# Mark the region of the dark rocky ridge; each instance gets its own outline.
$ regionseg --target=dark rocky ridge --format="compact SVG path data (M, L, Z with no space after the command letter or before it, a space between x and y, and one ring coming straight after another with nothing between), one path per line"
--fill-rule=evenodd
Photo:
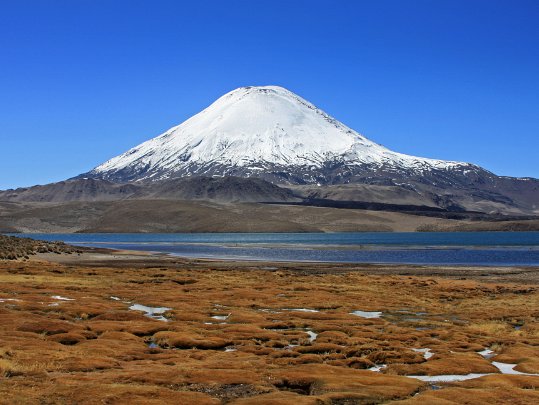
M290 190L286 188L283 188L258 178L220 177L207 177L194 177L180 178L157 182L147 183L136 193L130 198L139 199L149 199L196 200L208 200L224 202L281 202L300 201L301 199Z
M324 185L277 185L259 178L225 177L196 177L174 178L168 180L125 183L117 183L107 180L87 178L73 179L51 184L13 190L0 191L0 201L11 202L30 202L113 201L128 199L146 200L155 199L215 201L220 203L243 202L269 202L273 203L294 202L298 203L307 200L322 200L364 203L375 203L439 208L445 211L474 211L498 215L539 215L539 181L535 179L517 179L497 176L485 171L478 170L474 176L462 174L462 177L453 188L448 185L449 180L433 185L433 178L429 181L417 176L388 178L366 177L359 183ZM467 185L463 177L469 176Z
M19 202L30 202L113 201L131 199L209 200L221 202L276 202L299 201L300 199L291 191L260 179L246 179L235 177L196 177L192 178L174 179L154 182L116 183L106 180L84 178L80 179L74 179L50 184L12 190L0 191L0 201Z
M88 179L71 180L47 185L0 192L0 232L57 232L61 233L82 232L322 232L349 231L403 231L451 229L526 230L539 229L536 217L525 215L513 205L505 205L495 202L476 201L465 193L440 196L419 187L368 185L300 186L288 188L278 186L260 179L191 177L157 182L139 182L128 184L119 184L104 180ZM510 212L505 214L483 212L503 211L500 207ZM485 228L478 226L481 221L492 224Z
M419 211L414 207L430 207L435 210L451 212L470 211L498 215L538 215L539 181L532 179L516 179L495 176L488 172L483 173L479 171L475 179L476 187L466 186L462 180L457 188L434 186L420 178L410 178L399 181L395 177L384 182L365 179L366 183L340 184L325 186L308 185L298 186L279 186L259 178L223 177L197 177L175 178L167 180L126 183L117 183L107 180L84 178L13 190L0 191L0 200L5 203L22 202L36 202L57 203L74 201L91 202L105 201L161 199L189 201L212 201L222 203L250 203L254 202L277 203L300 203L304 205L318 205L322 199L325 207L340 207L343 203L349 208L355 205L359 209L365 209L374 203L386 205L386 210L403 211Z

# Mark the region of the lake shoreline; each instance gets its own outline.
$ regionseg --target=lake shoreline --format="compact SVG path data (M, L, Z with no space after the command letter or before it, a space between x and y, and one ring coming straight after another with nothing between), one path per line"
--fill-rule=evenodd
M60 240L66 243L85 247L167 253L175 256L196 259L207 259L239 261L317 263L380 264L392 264L446 266L487 266L492 267L539 266L539 232L516 233L504 233L435 233L431 234L401 233L381 234L377 233L291 234L272 233L258 234L249 233L235 234L43 234L26 234L22 235L51 241Z
M76 255L39 254L30 258L31 262L44 260L63 265L76 266L80 265L93 267L136 268L141 268L166 266L182 270L189 269L205 271L209 268L220 271L227 271L237 269L247 269L252 271L275 272L282 270L291 271L295 273L309 275L326 275L350 273L358 273L368 275L394 276L435 277L459 280L472 280L491 283L527 283L531 285L539 284L539 266L516 266L440 265L383 264L373 263L348 263L277 261L257 260L226 260L215 258L195 258L183 257L162 253L154 253L146 251L118 250L101 248L89 249L84 252Z

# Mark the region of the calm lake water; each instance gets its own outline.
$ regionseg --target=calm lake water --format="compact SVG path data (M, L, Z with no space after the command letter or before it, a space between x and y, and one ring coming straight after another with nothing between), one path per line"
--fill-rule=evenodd
M139 250L167 253L185 257L282 261L309 261L365 263L442 264L506 266L516 265L527 266L539 266L539 232L481 232L451 233L370 233L248 233L195 234L20 234L16 235L51 241L56 240L84 246Z

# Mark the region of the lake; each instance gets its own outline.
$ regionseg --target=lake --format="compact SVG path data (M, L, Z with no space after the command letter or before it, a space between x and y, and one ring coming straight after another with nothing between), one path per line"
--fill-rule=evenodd
M150 251L176 255L184 257L241 260L296 261L310 261L356 263L427 264L452 265L521 266L539 266L539 232L476 232L454 233L366 233L225 233L213 234L209 233L177 234L18 234L14 236L23 236L50 241L56 240L83 246Z

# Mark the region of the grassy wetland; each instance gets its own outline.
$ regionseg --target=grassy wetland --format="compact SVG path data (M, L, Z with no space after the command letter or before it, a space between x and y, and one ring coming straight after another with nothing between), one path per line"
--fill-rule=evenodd
M499 403L530 404L539 403L539 285L534 269L456 268L400 266L379 266L201 261L151 255L94 250L68 254L42 253L15 260L0 260L0 404L166 404L424 404Z

